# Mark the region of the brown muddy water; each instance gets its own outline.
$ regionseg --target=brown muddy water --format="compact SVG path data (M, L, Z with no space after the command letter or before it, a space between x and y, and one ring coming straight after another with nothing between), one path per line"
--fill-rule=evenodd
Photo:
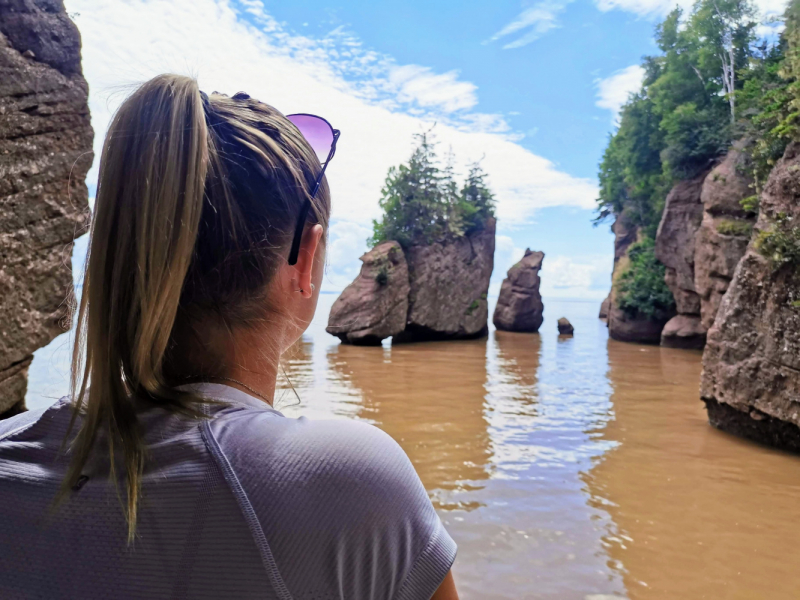
M491 332L488 339L365 348L343 346L323 331L334 295L321 295L317 319L286 360L286 372L300 398L299 402L284 380L276 405L288 416L363 419L384 429L405 448L460 551L454 569L462 598L631 599L800 599L800 458L754 445L711 429L697 393L701 368L699 352L630 345L608 340L606 326L596 318L600 303L545 301L545 322L539 335ZM32 408L49 403L65 391L68 354L66 337L39 351L32 366L28 403ZM574 338L558 338L555 320L566 315L577 328Z

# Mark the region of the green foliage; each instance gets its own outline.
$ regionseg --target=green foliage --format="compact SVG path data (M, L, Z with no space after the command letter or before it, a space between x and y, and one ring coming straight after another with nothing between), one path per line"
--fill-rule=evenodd
M752 214L758 214L760 202L758 194L755 194L744 198L740 200L740 204L745 211Z
M747 237L749 238L752 233L753 228L752 224L746 221L728 220L721 220L716 226L716 229L719 234L742 237Z
M628 248L629 266L620 276L617 283L618 287L618 306L631 317L644 316L651 320L663 320L674 314L675 308L674 300L671 292L664 281L665 267L656 259L654 241L648 237L639 242L633 244Z
M443 167L439 163L434 141L428 133L415 135L418 143L407 164L389 168L379 204L384 213L380 221L373 221L373 236L367 241L371 246L389 240L396 240L404 247L417 243L426 243L451 237L459 237L483 228L489 218L494 216L495 201L486 181L486 175L479 163L471 164L464 185L459 189L454 179L451 155Z
M792 217L780 212L775 219L774 223L769 229L761 231L756 238L755 247L762 255L769 259L776 271L785 264L800 265L800 226L794 224Z
M654 237L667 193L676 180L693 177L709 167L712 160L726 152L735 132L732 124L735 113L736 95L744 83L737 73L749 65L755 28L754 9L749 0L698 0L686 20L682 18L681 10L676 8L656 27L656 40L660 53L643 59L645 76L641 90L632 96L621 111L618 131L610 138L600 166L599 176L598 221L610 215L620 215L624 211L649 237Z
M480 307L480 302L476 299L477 300L473 300L466 310L464 315L470 315L476 310Z

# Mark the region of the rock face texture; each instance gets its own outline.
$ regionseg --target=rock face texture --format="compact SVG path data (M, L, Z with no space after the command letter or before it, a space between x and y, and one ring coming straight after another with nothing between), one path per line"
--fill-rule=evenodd
M489 282L493 268L496 221L491 217L483 229L454 240L423 245L413 245L406 250L410 281L409 308L406 329L393 339L398 342L403 342L480 337L488 332L488 308L487 297Z
M327 332L340 338L342 342L358 345L379 345L383 339L393 336L404 330L408 312L408 298L410 289L408 268L402 248L397 242L391 241L379 244L360 258L363 264L359 276L342 293L333 304L329 317Z
M484 229L456 239L424 245L415 245L403 250L397 242L391 241L380 244L360 258L364 264L358 278L344 290L332 307L326 331L338 337L345 343L364 345L379 345L383 339L390 337L397 343L443 339L473 338L486 334L488 313L487 295L493 264L495 237L495 220L490 218Z
M560 335L574 335L574 328L568 319L564 317L558 319L557 325L558 331Z
M655 246L656 257L666 267L665 280L674 297L678 314L664 326L661 336L661 344L665 346L687 348L702 348L705 343L706 333L700 322L701 301L695 287L695 254L697 234L701 225L703 214L703 204L701 200L701 194L707 174L705 171L697 177L677 183L668 194L656 237Z
M607 319L609 311L610 305L610 295L601 303L599 314L599 319Z
M703 359L701 395L707 406L711 425L757 441L800 452L800 307L800 270L796 264L786 263L778 267L759 253L753 240L738 265L709 333ZM756 230L771 231L779 214L784 213L796 223L800 220L800 144L791 144L773 170L761 195L761 208Z
M630 245L637 241L639 236L638 228L632 223L624 212L617 219L612 227L615 237L615 247L614 264L612 276L612 288L607 301L609 303L607 323L610 337L620 341L643 343L659 343L662 330L666 321L653 321L644 317L633 317L618 307L616 299L617 292L616 285L618 278L627 267L629 262L627 252Z
M84 180L92 161L92 132L87 101L88 87L81 73L79 32L66 14L61 0L5 0L0 3L0 320L2 324L0 339L0 414L23 410L27 383L27 371L33 352L66 330L70 314L68 299L73 291L70 262L72 241L88 225L88 195Z
M524 256L521 260L510 268L501 286L500 293L493 317L493 322L497 329L509 331L528 332L537 332L543 321L543 304L539 290L540 284L539 272L545 255L541 252L536 252L526 249Z
M706 330L711 327L717 314L721 301L733 277L736 266L745 253L756 215L746 212L739 201L753 194L752 181L747 174L747 156L743 151L742 143L737 143L722 162L710 172L704 183L701 196L704 210L695 248L695 287L700 299L701 324Z

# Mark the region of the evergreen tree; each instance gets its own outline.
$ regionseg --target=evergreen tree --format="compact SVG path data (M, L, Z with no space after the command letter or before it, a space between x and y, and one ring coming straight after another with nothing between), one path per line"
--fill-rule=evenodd
M447 155L444 167L440 167L434 142L429 133L416 134L417 145L407 164L389 168L379 205L383 211L382 219L373 221L373 236L367 241L371 246L387 240L397 240L404 248L414 243L430 243L434 241L462 236L485 227L487 219L494 216L494 197L486 182L486 176L478 163L472 164L463 187L459 190L454 175L454 158L451 152Z

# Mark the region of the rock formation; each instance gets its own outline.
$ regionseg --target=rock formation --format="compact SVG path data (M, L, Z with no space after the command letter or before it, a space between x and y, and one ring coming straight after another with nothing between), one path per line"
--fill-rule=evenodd
M506 277L502 283L498 300L493 317L493 322L497 329L509 331L528 332L537 332L543 321L543 304L539 290L540 282L539 272L545 255L541 252L536 252L526 249L524 257L509 269Z
M615 235L615 246L614 265L612 275L612 288L607 301L609 305L607 322L611 338L621 341L643 343L659 343L665 321L654 321L642 316L631 316L618 307L616 298L617 294L616 285L619 277L625 270L629 263L627 252L629 247L639 239L639 231L625 213L617 217L612 229Z
M755 219L755 215L744 210L740 201L753 194L752 181L747 175L747 155L743 151L744 142L735 145L721 163L710 172L703 185L702 198L704 211L695 249L695 287L700 299L701 324L706 330L712 326L722 299L731 281L737 264L745 253Z
M601 304L599 314L599 319L607 319L609 311L610 305L610 294L609 297L606 297Z
M574 331L574 328L568 319L564 317L558 319L557 328L560 335L573 335Z
M484 228L453 240L410 246L406 251L410 279L409 310L406 329L393 339L398 342L403 342L480 337L488 332L488 309L487 294L493 266L496 222L494 218L489 218Z
M667 323L661 333L661 344L669 347L692 348L700 349L705 345L706 331L700 324L701 301L695 287L695 251L697 234L703 217L703 205L701 199L701 191L704 187L707 171L694 178L677 183L668 194L655 241L655 251L657 259L666 266L665 281L674 297L678 314Z
M383 339L393 336L404 330L408 313L409 275L407 263L402 249L396 241L390 241L379 244L360 258L363 264L359 275L342 293L333 304L326 331L340 338L343 342L359 345L379 345Z
M737 267L709 333L704 355L701 395L706 404L711 425L751 439L794 451L800 451L800 411L797 406L800 395L800 269L795 262L776 263L760 254L756 235ZM782 214L796 222L800 221L800 144L794 143L787 148L783 158L772 171L761 196L760 211L756 231L769 232L784 227L786 251L800 255L800 231L778 223Z
M3 334L0 338L0 414L22 410L27 386L27 371L33 352L66 330L70 314L68 299L73 291L70 261L72 240L83 232L88 222L88 195L84 180L92 161L92 133L87 102L88 86L81 73L79 32L66 14L61 0L10 0L0 3L0 201L0 318Z
M403 250L397 242L384 242L362 257L363 265L359 276L333 305L327 331L347 343L376 345L389 336L395 343L442 339L474 338L486 334L488 313L487 293L493 266L495 238L495 219L489 219L484 228L458 238L426 244L413 245Z

